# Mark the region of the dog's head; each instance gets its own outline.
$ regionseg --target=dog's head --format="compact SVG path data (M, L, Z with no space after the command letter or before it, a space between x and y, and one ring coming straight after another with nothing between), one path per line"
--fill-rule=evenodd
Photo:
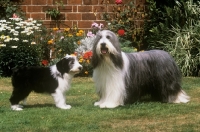
M57 70L63 75L65 73L72 74L74 75L79 73L82 69L83 68L82 65L80 65L78 61L76 56L68 55L67 55L57 63L56 64Z
M99 31L97 34L93 49L93 52L97 53L98 56L102 56L111 54L115 55L121 52L121 51L118 39L116 35L112 32L108 30L101 30L103 31Z
M107 59L103 59L105 58L108 58L109 61L110 60L116 65L121 68L122 66L122 59L121 50L118 38L112 31L106 30L102 30L97 33L96 38L94 42L93 49L92 64L94 68L100 64L102 62Z

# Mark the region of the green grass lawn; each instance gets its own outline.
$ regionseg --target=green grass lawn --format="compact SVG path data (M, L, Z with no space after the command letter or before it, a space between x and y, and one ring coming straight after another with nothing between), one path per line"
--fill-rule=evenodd
M114 109L102 109L93 106L93 103L98 100L98 98L95 93L94 85L91 78L74 78L71 88L66 95L67 103L73 107L69 110L64 110L56 108L52 97L48 95L42 94L31 93L27 100L27 104L23 111L11 111L9 100L12 89L10 78L0 78L0 132L55 132L119 132L167 132L175 132L179 131L184 132L191 132L200 131L200 78L183 78L183 88L191 98L190 102L186 104L171 104L155 102L148 102L150 101L136 103L131 105L127 105L123 107L119 107Z

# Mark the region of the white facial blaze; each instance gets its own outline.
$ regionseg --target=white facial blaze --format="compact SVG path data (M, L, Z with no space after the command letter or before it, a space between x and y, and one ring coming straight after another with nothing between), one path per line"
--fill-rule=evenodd
M71 70L69 71L76 72L80 72L82 68L82 64L81 66L79 62L77 59L77 57L73 56L71 56L75 59L74 64Z
M101 38L98 43L97 45L96 52L98 55L102 54L101 51L101 44L105 44L105 47L108 48L108 53L116 54L117 52L116 48L114 47L110 40L113 38L111 36L113 35L109 34L109 32L105 30L100 32L101 36Z

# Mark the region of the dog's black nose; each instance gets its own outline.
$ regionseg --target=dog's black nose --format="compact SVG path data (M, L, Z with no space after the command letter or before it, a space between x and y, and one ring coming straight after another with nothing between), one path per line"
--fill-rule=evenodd
M77 68L81 71L83 69L81 65L80 67Z
M101 43L102 48L105 48L106 47L106 43Z

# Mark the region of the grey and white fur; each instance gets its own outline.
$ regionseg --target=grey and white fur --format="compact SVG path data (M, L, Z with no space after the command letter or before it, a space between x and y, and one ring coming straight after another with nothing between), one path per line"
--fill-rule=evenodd
M133 103L140 100L142 96L149 95L151 96L152 100L157 101L169 103L187 103L191 98L182 90L181 85L181 73L177 65L174 60L167 52L160 50L153 50L141 52L127 53L122 52L120 46L118 38L114 33L108 30L102 30L97 33L96 39L94 42L93 51L92 64L94 68L93 75L93 79L95 83L96 91L100 98L100 100L93 105L98 106L101 108L114 108L118 106L122 106L129 103Z

